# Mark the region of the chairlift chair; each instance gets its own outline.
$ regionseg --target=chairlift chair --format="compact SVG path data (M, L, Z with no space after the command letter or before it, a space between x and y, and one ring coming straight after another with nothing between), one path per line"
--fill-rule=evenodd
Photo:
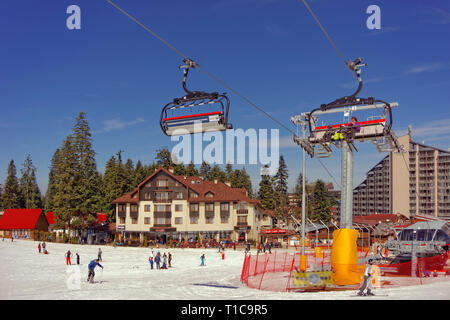
M215 92L209 93L201 91L189 91L186 86L186 81L188 74L190 68L195 68L196 64L193 60L186 59L182 61L186 64L178 68L184 69L184 74L182 83L184 91L188 94L180 98L176 98L171 102L165 105L161 113L160 120L160 125L162 130L167 136L189 134L205 132L218 131L232 129L232 124L228 122L228 117L230 102L225 93L221 94ZM214 110L205 110L209 106Z

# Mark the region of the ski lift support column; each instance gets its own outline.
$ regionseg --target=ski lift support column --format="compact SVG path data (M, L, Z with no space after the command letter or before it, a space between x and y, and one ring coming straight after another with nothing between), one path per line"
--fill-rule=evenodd
M341 207L340 228L352 229L353 201L353 153L347 141L343 141L341 164ZM336 113L346 113L365 110L383 108L384 104L373 104L369 105L356 105L333 108L326 110L316 110L313 115L320 115ZM314 157L314 147L316 143L310 142L306 139L304 134L302 139L295 135L293 140L303 148L311 157ZM304 112L299 115L291 117L291 121L296 124L304 124L310 116L310 112ZM391 108L398 107L397 101L389 104Z

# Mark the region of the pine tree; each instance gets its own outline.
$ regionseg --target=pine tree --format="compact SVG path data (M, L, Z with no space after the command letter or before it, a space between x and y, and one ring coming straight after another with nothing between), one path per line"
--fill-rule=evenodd
M104 203L105 207L104 212L108 214L109 221L115 221L115 212L114 207L111 202L121 196L127 193L128 187L127 181L126 177L124 173L124 167L122 163L113 156L108 160L106 165L105 172L103 177L102 188L104 196ZM120 151L118 154L120 159Z
M77 196L79 186L77 186L78 181L76 179L78 174L76 150L74 144L73 137L69 135L63 142L56 158L54 181L54 210L56 214L56 228L65 228L68 224L70 228L70 223L73 213L77 212L79 205L79 196Z
M209 176L209 174L211 170L211 165L205 161L203 161L200 168L200 173L199 171L201 178L202 176L204 180L207 180Z
M33 165L32 160L29 154L26 159L22 165L23 167L21 170L20 187L24 201L24 205L26 209L33 208L42 208L42 202L41 195L36 179L36 167Z
M75 211L83 215L95 214L99 207L101 193L100 189L101 183L97 169L94 150L92 144L92 139L89 126L84 112L80 112L73 128L72 138L76 163L74 180L75 178L74 196L77 201Z
M136 164L134 176L133 189L137 187L142 181L144 181L147 176L146 170L145 169L140 160L138 160Z
M221 182L225 182L226 178L226 175L218 165L216 165L218 164L214 165L208 173L207 175L207 179L205 180L212 181L217 180Z
M227 163L225 168L226 180L231 182L231 181L233 177L233 168L232 164L228 163Z
M16 168L13 160L11 160L8 167L8 172L3 191L2 196L3 207L6 209L23 208L24 204L23 196L22 195L16 174Z
M279 164L277 172L274 178L275 185L274 189L276 193L276 206L283 208L287 206L288 202L288 198L287 194L288 188L288 172L286 164L283 156L281 155L279 159Z
M58 155L60 151L59 147L53 155L49 169L48 180L48 185L45 197L45 210L46 212L55 210L55 200L54 200L56 192L56 166L58 159Z
M0 184L0 210L4 209L3 208L3 199L2 201L3 187L1 183Z
M135 177L135 170L133 162L130 158L128 158L124 166L124 172L127 183L127 192L128 192L132 191L135 187L133 181L134 183Z
M175 164L174 163L172 160L172 156L169 150L165 147L159 149L155 158L156 160L156 164L159 166L161 166L167 170L170 168L173 168Z
M331 210L330 210L334 203L327 191L325 185L326 184L320 179L316 181L313 192L311 197L311 201L310 216L311 220L316 221L320 220L326 223L331 220Z
M195 166L191 161L186 167L185 171L185 175L190 176L198 176L199 174Z
M274 197L273 179L268 175L268 174L264 173L261 176L261 180L259 186L258 194L258 198L266 209L272 210L275 209L276 201ZM268 166L266 165L265 164L264 169L268 170Z

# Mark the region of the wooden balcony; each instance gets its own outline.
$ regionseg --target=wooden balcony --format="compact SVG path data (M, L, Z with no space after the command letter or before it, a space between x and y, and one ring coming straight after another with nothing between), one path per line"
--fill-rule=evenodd
M153 199L153 202L156 203L172 203L172 199L168 198L169 199L155 199L157 198Z
M237 212L237 214L248 214L248 209L238 209Z

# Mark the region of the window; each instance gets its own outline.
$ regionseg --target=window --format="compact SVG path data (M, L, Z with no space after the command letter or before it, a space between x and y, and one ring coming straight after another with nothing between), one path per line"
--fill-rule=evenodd
M198 198L198 194L192 191L190 191L190 197L193 198Z
M144 205L144 212L150 212L151 211L150 207L152 206L149 205Z
M229 211L229 203L221 203L221 211Z
M126 218L122 217L120 219L120 224L125 224L125 219Z
M214 196L214 194L210 192L208 192L207 194L206 192L206 197L209 198L213 198Z
M183 211L183 205L179 204L176 204L175 206L175 210L176 212L180 212Z
M228 223L229 217L229 215L222 215L221 218L221 223Z
M132 224L137 224L137 218L132 218Z
M155 205L155 212L168 212L172 211L170 209L170 205Z
M150 217L145 217L144 220L144 224L150 224Z
M182 224L183 223L182 220L184 218L180 217L175 217L175 224Z
M130 207L130 212L138 212L138 206L136 204L132 204Z
M205 206L205 211L210 212L214 212L214 203L206 203Z
M198 221L199 217L197 216L190 216L190 223L193 224L198 224Z
M205 223L208 224L212 224L214 219L214 216L206 216L205 219Z
M160 188L167 188L168 186L168 180L164 179L158 179L156 183L156 186Z
M150 200L151 199L150 194L150 192L145 192L144 195L144 199L146 200Z
M155 225L170 225L170 218L166 217L157 217L159 216L155 217Z
M199 204L197 203L193 203L195 204L190 204L190 211L197 212L199 211Z
M175 198L181 200L183 199L183 193L181 192L176 192L175 194Z
M247 225L247 216L239 216L238 215L237 220L238 225Z
M125 212L126 210L126 205L124 204L119 204L118 207L118 211L121 212Z
M156 200L162 201L170 199L169 198L169 192L157 192L156 194L155 192Z

